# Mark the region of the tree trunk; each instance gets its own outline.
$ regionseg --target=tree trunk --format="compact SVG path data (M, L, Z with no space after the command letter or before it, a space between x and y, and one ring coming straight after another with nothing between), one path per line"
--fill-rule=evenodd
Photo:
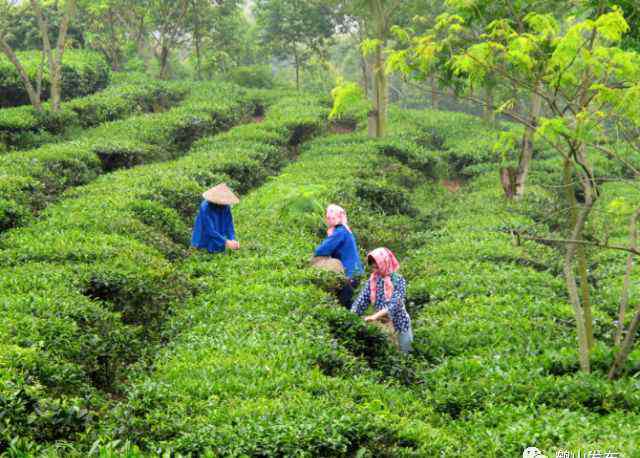
M299 66L299 59L298 54L296 49L294 49L294 59L295 71L296 87L297 91L300 91L300 87Z
M16 69L25 87L31 104L37 111L41 112L42 108L41 95L40 91L34 88L24 68L15 54L4 38L0 38L0 46L3 52Z
M378 138L384 136L386 130L388 95L387 78L385 72L385 63L383 53L383 47L386 41L387 29L387 20L385 11L380 0L369 0L369 4L375 27L375 36L380 42L376 47L374 59L373 72L373 102L374 108L372 112L375 118L375 128L371 136Z
M431 98L431 105L433 109L439 109L439 97L437 87L437 83L436 79L434 75L431 75L429 79L430 80Z
M362 75L362 80L361 85L363 89L365 97L368 99L369 95L369 90L370 82L368 70L368 64L366 59L364 55L360 52L360 60Z
M629 300L629 291L631 284L631 277L633 266L634 255L630 252L627 258L626 268L618 315L618 323L616 333L614 339L615 346L620 346L621 341L624 328L625 315ZM640 216L640 209L637 209L632 216L630 223L630 232L629 237L631 249L636 250L637 248L637 239L638 235L637 230L637 223Z
M640 306L638 306L636 313L631 323L628 331L621 348L617 355L611 368L608 374L608 378L611 380L615 379L620 373L629 356L634 344L636 334L640 326Z
M62 96L61 92L62 86L62 74L61 69L65 46L66 37L70 20L75 12L76 0L68 0L66 4L66 10L59 28L58 37L55 52L53 51L49 37L48 28L48 23L39 4L38 0L31 0L32 7L36 14L43 43L43 48L48 60L50 75L51 98L52 110L55 112L59 111Z
M489 85L485 88L485 101L483 113L483 117L486 123L493 125L495 124L495 114L493 106L494 106L494 90L493 86Z
M567 244L563 267L566 285L576 320L580 365L582 371L586 372L590 372L589 348L589 341L584 311L582 306L574 271L574 264L579 244L571 242ZM591 210L593 203L590 189L585 189L585 194L586 200L582 209L578 213L577 204L573 190L571 167L571 162L566 160L564 166L564 171L563 178L565 190L567 194L572 215L576 215L575 219L571 216L570 221L571 234L570 240L581 240L586 220Z
M384 71L384 58L382 52L382 46L378 45L375 56L373 87L375 126L374 137L379 138L384 136L386 128L387 100L387 82L386 75Z
M168 79L168 69L169 53L169 49L164 43L161 48L160 57L160 71L159 78L165 80L163 79Z
M195 1L192 5L194 21L194 40L196 55L196 79L202 80L201 61L201 42L200 23L198 11L196 10L197 4L196 6Z
M535 127L527 126L523 135L522 143L522 147L515 179L515 198L518 199L524 196L526 182L528 175L533 154L533 136L535 132ZM537 120L540 114L542 98L537 92L532 93L530 116L531 126L537 125ZM539 89L539 83L535 86Z

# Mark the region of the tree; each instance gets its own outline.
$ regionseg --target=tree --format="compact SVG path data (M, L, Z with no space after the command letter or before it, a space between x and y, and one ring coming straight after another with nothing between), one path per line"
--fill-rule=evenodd
M225 70L225 64L239 61L243 56L246 47L251 45L254 40L248 39L245 35L250 28L242 13L240 1L236 0L217 1L205 0L190 0L190 6L187 16L187 25L186 29L191 38L190 42L195 59L196 78L202 79L205 66L212 71L212 60L216 64L219 70Z
M110 64L113 71L121 71L124 61L124 50L125 44L128 39L127 30L124 26L122 4L121 2L112 0L82 0L78 6L79 12L79 21L84 25L83 36L84 40L88 46L104 54Z
M413 0L409 1L391 0L337 0L336 5L337 11L344 17L355 35L360 39L360 47L363 54L362 66L363 78L366 85L371 74L372 86L371 96L373 107L369 114L369 135L373 137L382 137L385 133L387 125L387 116L389 97L389 85L386 70L386 54L388 50L388 42L392 38L391 31L393 26L408 23L410 18L426 6L429 2Z
M275 56L293 61L295 71L296 89L300 90L300 70L313 54L322 55L328 42L334 33L336 16L331 6L320 1L290 0L257 0L255 6L255 12L262 34L261 38L263 43L269 46L273 51Z
M55 47L53 47L50 38L50 30L49 18L39 0L30 0L32 11L36 17L42 44L43 59L47 63L50 77L52 110L56 112L60 110L62 79L62 63L70 21L75 13L76 5L76 0L66 0L63 14L59 28ZM36 110L42 111L42 67L34 87L25 69L7 39L7 32L9 28L6 22L12 5L4 3L1 16L4 23L0 31L0 48L15 67L25 87L31 103Z
M559 243L564 246L563 267L567 291L575 314L581 370L590 371L590 351L593 341L585 256L583 247L593 245L610 248L606 242L592 242L584 237L593 207L603 191L593 165L596 155L619 163L627 172L640 177L638 170L620 153L620 144L613 144L610 135L612 126L623 132L640 127L640 114L631 102L640 92L640 54L619 47L628 26L619 7L607 13L602 6L592 19L570 18L562 25L551 14L531 13L523 17L523 25L519 30L507 19L496 19L485 26L479 41L452 52L446 63L454 75L469 82L483 81L488 73L497 78L500 83L513 89L513 94L522 93L540 99L546 113L535 122L514 109L517 101L513 98L505 100L495 109L521 124L560 156L563 162L562 178L568 212L563 239L545 239L551 243ZM442 49L435 32L414 39L413 49L394 57L394 67L408 73L426 68ZM449 43L465 32L461 19L449 15L440 19L440 29L448 31ZM626 148L636 148L632 136L626 136ZM638 254L632 243L632 247L613 247ZM582 294L579 290L575 269L578 268ZM633 342L635 332L626 336ZM625 345L618 354L624 356Z

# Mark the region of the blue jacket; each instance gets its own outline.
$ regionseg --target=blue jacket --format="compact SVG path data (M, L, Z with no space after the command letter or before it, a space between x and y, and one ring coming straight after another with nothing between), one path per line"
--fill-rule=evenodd
M192 246L205 249L212 253L225 251L225 244L226 240L235 240L235 235L234 226L230 207L227 205L222 205L214 204L204 200L200 206L199 212L195 220L192 236Z
M315 256L327 256L341 260L345 270L346 275L349 279L355 275L363 274L364 270L359 257L356 241L354 235L350 232L342 225L337 225L332 235L327 237L315 250Z

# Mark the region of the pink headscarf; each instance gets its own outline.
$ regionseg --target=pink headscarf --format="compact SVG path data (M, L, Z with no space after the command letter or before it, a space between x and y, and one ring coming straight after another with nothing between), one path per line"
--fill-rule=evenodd
M339 206L334 204L330 204L327 208L326 213L326 221L328 226L327 233L328 236L332 235L337 225L342 225L350 232L352 232L347 223L347 217L346 212L343 208Z
M380 276L383 278L384 284L384 294L386 299L388 300L392 297L393 291L393 283L391 278L391 274L397 271L400 266L393 252L386 248L382 247L383 248L378 248L370 252L367 257L369 259L373 259L378 267L377 271L371 274L369 281L370 289L370 298L371 304L375 304L377 295L377 281Z

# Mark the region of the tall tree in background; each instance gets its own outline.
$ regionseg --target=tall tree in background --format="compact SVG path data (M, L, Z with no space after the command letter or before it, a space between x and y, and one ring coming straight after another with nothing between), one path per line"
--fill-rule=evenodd
M262 41L272 49L276 57L292 60L295 70L296 87L300 90L300 70L313 54L322 54L328 42L335 32L335 14L330 5L325 2L312 0L257 0L254 9L261 32Z
M111 0L80 0L78 7L79 21L84 25L83 37L86 44L91 48L104 54L113 71L121 71L123 66L125 57L125 44L130 37L127 33L124 8L122 2Z
M49 71L50 83L50 92L52 109L55 113L60 109L62 82L62 61L66 45L67 34L70 22L75 13L76 7L76 0L65 0L64 11L58 30L57 38L54 46L50 38L50 20L46 10L42 6L39 0L30 0L31 9L36 18L42 45L43 63L46 62ZM0 12L3 23L0 32L0 48L15 67L25 87L31 103L36 110L42 111L42 67L34 87L27 73L9 42L7 38L8 24L8 12L13 5L4 2L3 8Z
M214 67L219 71L224 71L229 64L238 62L244 55L243 49L254 44L255 40L247 39L246 35L250 27L243 15L242 2L238 0L190 0L190 7L186 19L187 23L186 30L190 37L190 43L195 61L195 71L197 79L202 79L206 72L210 78Z
M391 37L392 26L406 22L407 17L418 5L425 6L425 2L392 0L345 0L335 2L340 13L351 20L352 28L362 38L360 46L363 54L363 75L368 76L366 71L369 66L372 82L372 89L370 97L374 106L369 115L369 135L373 137L382 137L386 132L389 95L388 77L386 71L386 54L388 41Z

